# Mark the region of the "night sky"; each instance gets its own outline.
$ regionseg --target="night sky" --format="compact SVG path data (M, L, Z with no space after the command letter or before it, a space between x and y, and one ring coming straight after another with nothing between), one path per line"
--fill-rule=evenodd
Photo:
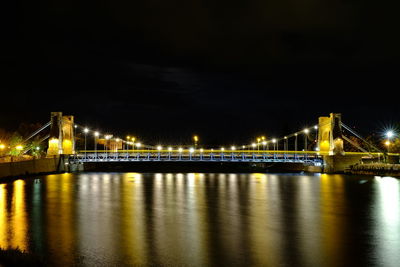
M368 0L281 0L277 1L261 0L212 0L80 1L27 1L18 7L17 25L3 17L2 24L7 26L2 37L3 48L1 52L1 87L0 128L15 129L20 122L48 122L51 110L75 115L77 123L104 131L135 135L150 142L190 142L192 134L197 133L204 143L247 142L261 133L272 138L316 124L318 117L334 112L343 113L343 122L356 127L363 133L380 130L385 125L400 121L399 97L393 94L399 89L399 57L400 41L397 15L399 4Z

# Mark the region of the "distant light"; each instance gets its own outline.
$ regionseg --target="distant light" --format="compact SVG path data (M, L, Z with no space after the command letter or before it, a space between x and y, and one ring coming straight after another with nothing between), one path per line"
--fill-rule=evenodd
M119 142L121 140L118 138L116 138L116 141Z
M38 146L37 145L36 150L40 150L40 147Z
M136 143L136 146L139 148L141 145L141 143Z
M193 138L196 143L198 140L198 136L196 135L194 135Z
M89 129L88 128L84 128L84 133L88 133L89 131Z
M22 150L23 148L23 146L21 145L17 145L16 148L18 150Z
M307 135L309 133L309 129L304 129L304 131Z
M180 147L178 148L179 152L182 152L184 150Z
M157 146L158 151L159 150L162 150L162 146Z
M387 140L385 143L386 146L390 146L391 142L390 144L390 141Z
M394 132L390 130L386 132L386 134L387 138L392 138L394 136Z
M237 147L233 146L232 145L231 150L236 150L236 148Z
M107 140L111 139L112 135L105 135L105 139Z
M4 144L0 144L0 149L4 150L3 149L5 148L5 145Z
M245 146L243 144L242 149L245 149Z
M221 150L224 151L225 150L224 147L221 147Z
M99 136L99 132L95 131L97 132L94 132L94 136L98 137Z
M287 139L287 136L284 136L284 139Z
M195 151L194 148L190 148L189 151L191 153L193 153Z
M257 146L256 145L255 143L252 143L252 146L253 148Z
M74 124L74 128L77 128L79 126L75 125Z
M265 141L263 141L262 144L265 145L268 143Z
M171 151L172 151L172 147L168 147L168 150Z
M315 124L314 129L318 129L318 125L316 125Z
M272 139L272 142L275 143L276 143L276 139Z
M299 134L296 133L293 135L297 136Z
M200 152L203 152L205 150L202 148L201 147Z

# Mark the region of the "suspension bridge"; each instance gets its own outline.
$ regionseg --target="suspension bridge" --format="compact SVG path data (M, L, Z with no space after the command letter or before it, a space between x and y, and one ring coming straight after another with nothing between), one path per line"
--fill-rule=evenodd
M313 126L291 133L280 138L267 139L263 137L252 143L238 146L207 148L199 148L195 146L182 146L176 145L166 146L137 143L134 138L123 139L114 137L118 135L108 133L104 134L81 125L74 123L74 116L66 116L59 112L52 112L50 121L29 136L26 141L41 133L46 132L40 141L48 140L47 158L63 157L63 164L71 166L92 163L151 162L182 162L182 164L190 162L273 163L299 164L320 167L322 171L329 172L341 171L349 166L358 162L362 159L379 159L383 157L383 151L369 143L359 134L342 122L341 114L333 113L325 117L319 117L318 122ZM346 152L344 148L345 142L356 148L359 152ZM83 141L78 150L76 137L78 134ZM92 145L90 150L87 149L89 140ZM25 154L29 150L23 150ZM99 145L101 149L97 149Z

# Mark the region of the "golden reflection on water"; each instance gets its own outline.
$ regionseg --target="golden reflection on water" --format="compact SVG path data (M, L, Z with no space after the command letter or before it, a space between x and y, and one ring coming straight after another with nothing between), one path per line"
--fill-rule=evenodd
M280 251L282 246L282 237L284 229L282 223L281 204L279 188L279 178L275 175L268 175L257 173L251 175L249 178L250 193L248 206L250 215L250 243L249 245L252 249L252 259L254 264L260 266L279 266L281 259Z
M145 228L146 224L145 220L143 179L142 174L136 173L127 173L123 175L123 179L121 191L121 229L122 233L121 248L128 263L135 265L141 265L148 262L148 251L146 230Z
M47 247L55 256L55 258L63 258L63 262L66 264L72 264L72 257L71 252L74 248L76 240L75 221L75 199L73 195L73 184L72 179L74 179L73 175L69 173L65 173L60 175L48 175L45 180L46 186L46 217L48 226L46 230L47 234Z
M330 175L322 174L320 180L320 194L321 236L320 244L322 245L322 252L324 256L324 266L336 266L344 262L346 254L344 250L344 246L343 242L346 238L346 228L347 212L345 196L344 177L341 175Z
M12 191L11 208L9 211L8 208L6 186L5 184L0 185L0 247L5 248L18 248L23 251L28 251L29 248L27 231L28 231L25 192L25 180L17 180L12 183Z
M40 183L20 180L7 184L0 184L0 247L6 248L17 247L24 250L34 250L51 254L54 262L58 260L65 266L74 264L75 255L83 255L82 265L189 265L193 266L226 265L289 266L293 262L300 266L335 266L346 262L348 244L359 244L351 239L358 235L351 232L359 228L351 228L351 190L363 185L346 181L347 177L339 175L310 176L306 175L242 174L208 174L190 173L186 174L94 173L86 174L47 175ZM370 219L373 230L364 236L366 243L373 241L376 248L375 255L388 265L397 261L400 244L400 181L389 178L375 180L374 194L369 201L373 206ZM29 247L29 239L34 246Z
M7 218L7 202L6 204L7 195L6 184L0 184L0 247L3 248L8 248L7 234L8 230Z

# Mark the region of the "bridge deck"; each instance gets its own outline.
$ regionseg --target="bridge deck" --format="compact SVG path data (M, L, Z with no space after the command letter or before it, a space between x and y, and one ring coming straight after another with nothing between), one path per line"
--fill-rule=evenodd
M183 151L175 150L141 150L135 151L131 150L127 151L112 152L108 151L81 151L75 155L71 155L69 160L72 162L140 162L152 161L175 162L191 162L195 161L208 162L277 162L300 163L309 163L318 166L322 164L322 157L319 153L310 151L301 151L297 152L293 151L263 151L249 150L245 151L237 150L206 150L202 151L198 150L192 152L188 150Z

